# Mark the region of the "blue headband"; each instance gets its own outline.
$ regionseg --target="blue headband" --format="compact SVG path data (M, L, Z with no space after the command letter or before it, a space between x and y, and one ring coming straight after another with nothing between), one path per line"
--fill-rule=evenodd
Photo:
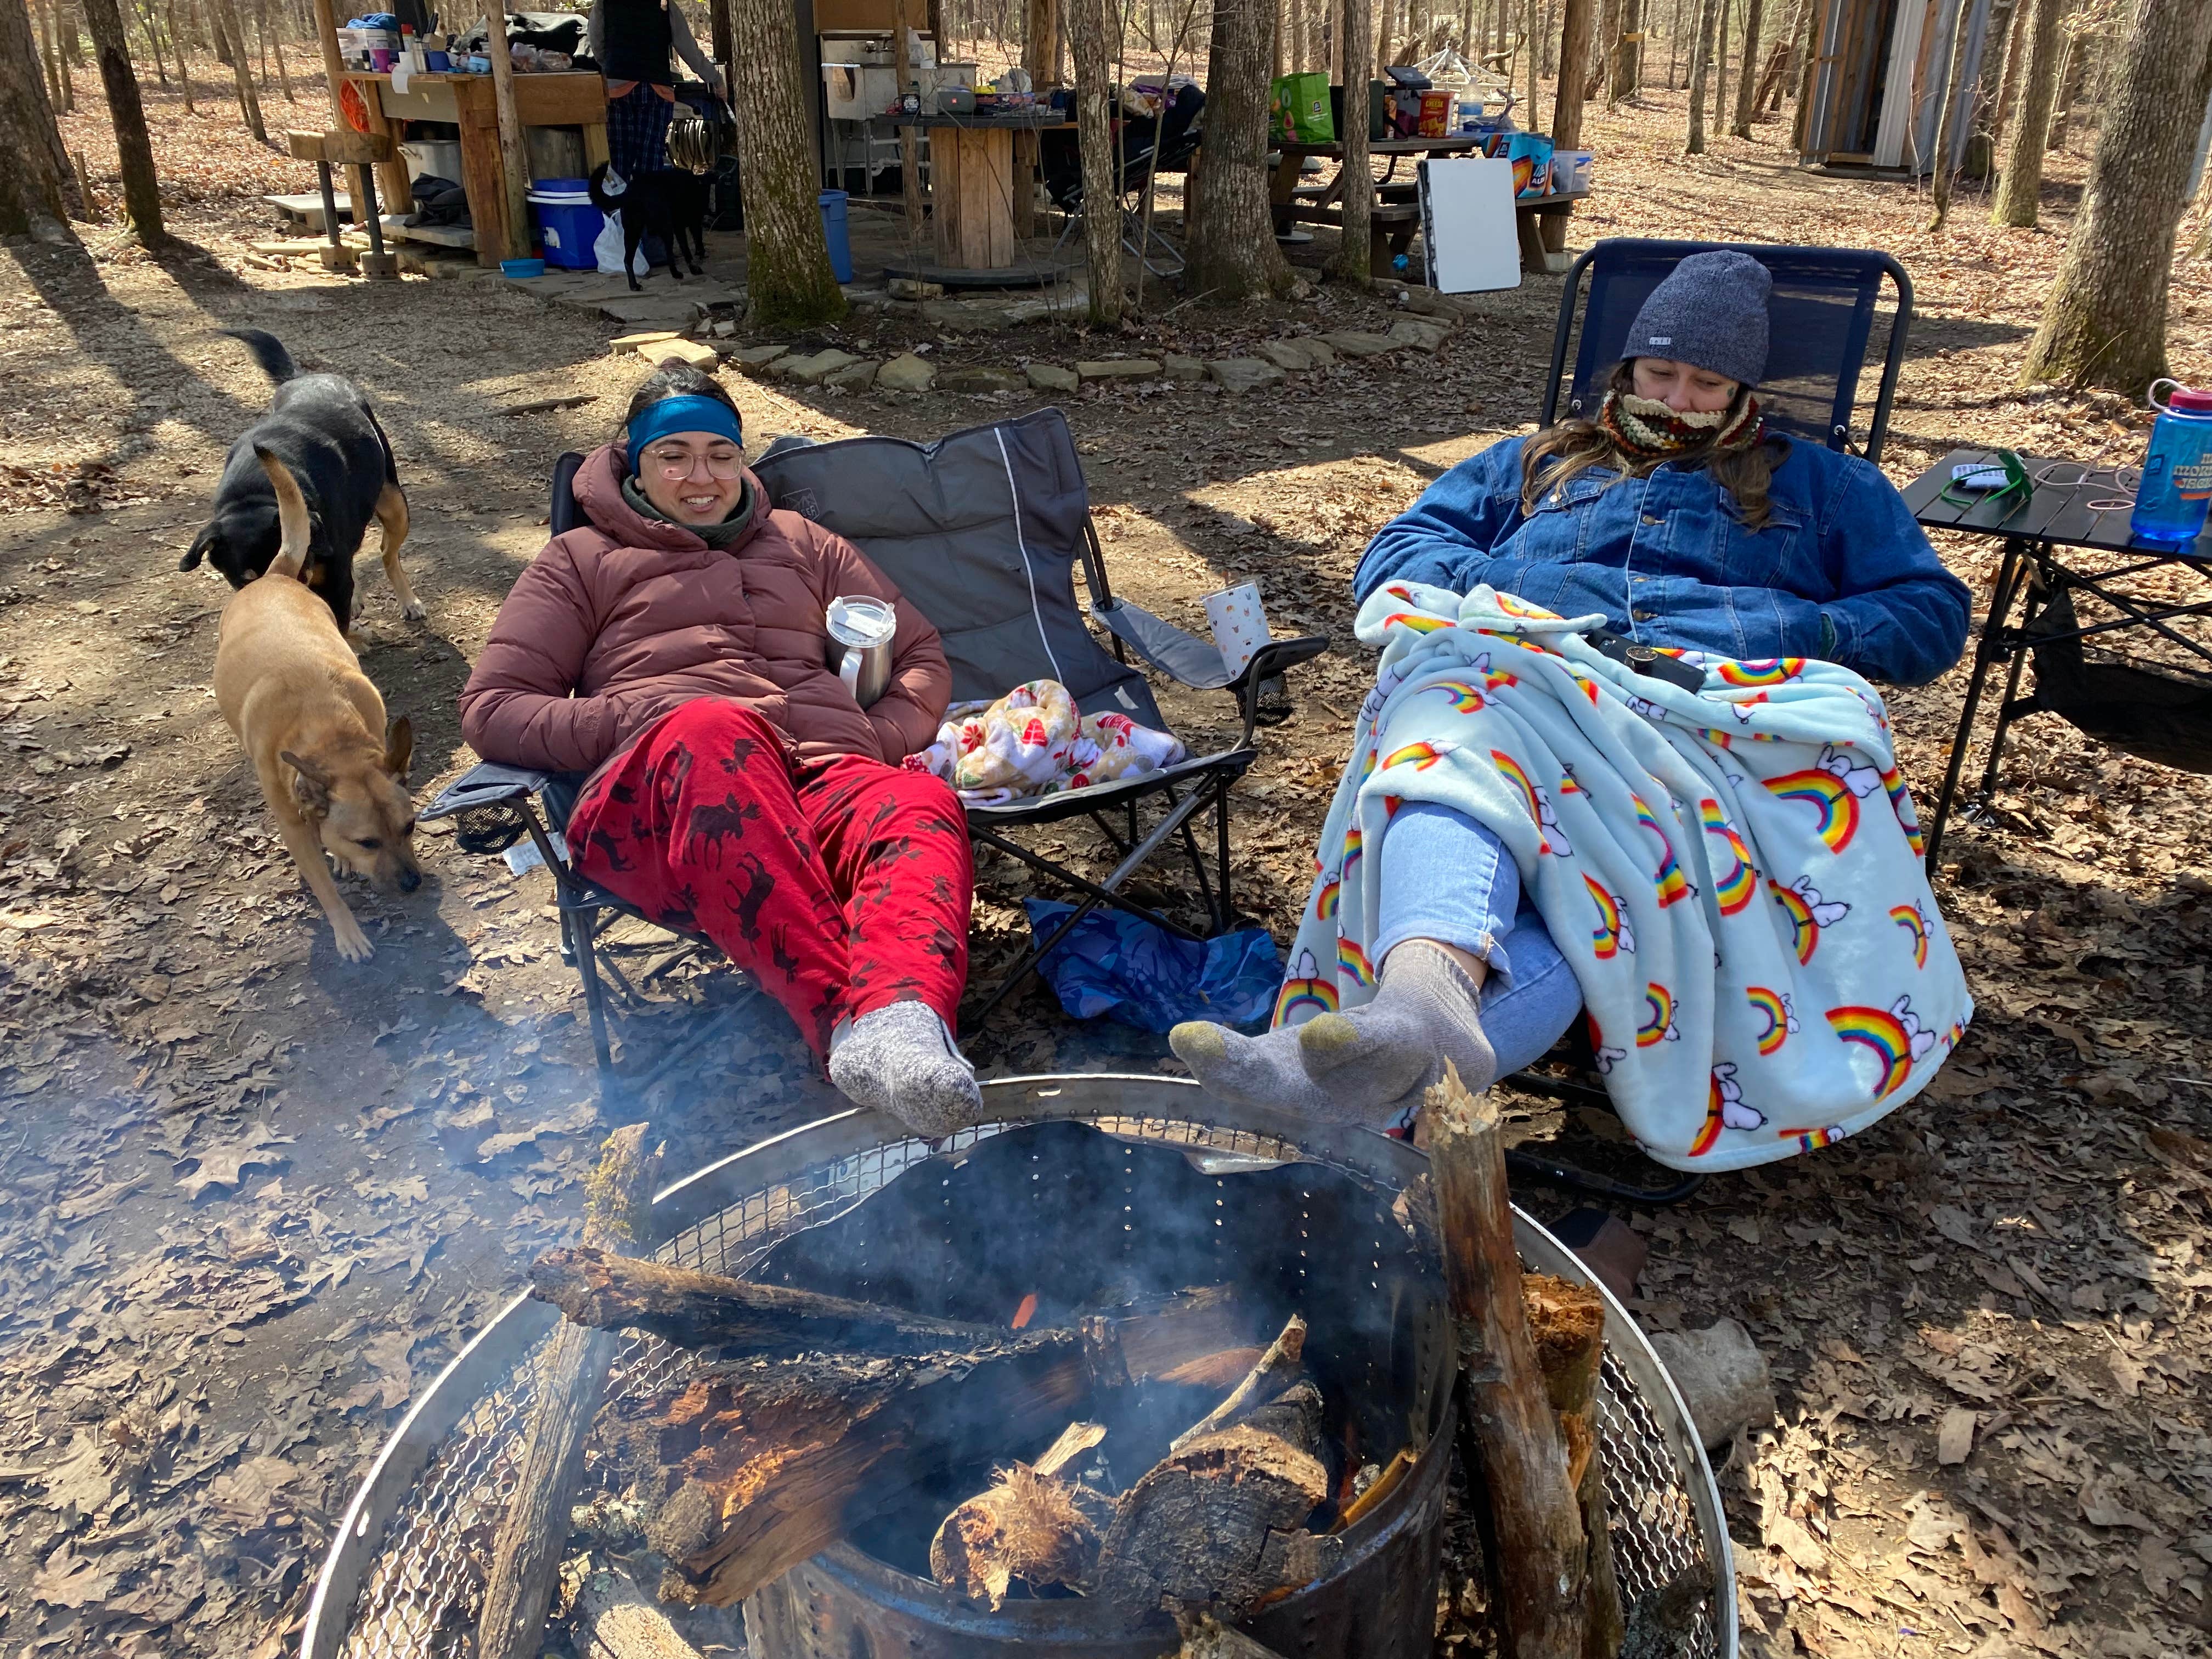
M679 395L652 403L630 420L627 427L629 471L636 476L644 449L654 441L672 433L704 432L724 437L742 447L742 428L738 416L721 400L701 395Z

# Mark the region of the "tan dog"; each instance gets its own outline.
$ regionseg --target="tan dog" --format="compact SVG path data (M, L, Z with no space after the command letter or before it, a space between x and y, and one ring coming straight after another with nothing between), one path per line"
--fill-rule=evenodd
M301 872L333 927L337 951L349 961L364 961L374 951L339 893L322 854L383 888L412 892L421 884L420 869L411 842L416 814L404 781L411 757L411 726L404 716L386 727L385 707L323 599L297 579L311 533L307 509L296 480L270 451L257 446L254 453L275 486L282 527L282 548L264 574L248 582L225 605L220 622L214 686L222 712L255 769L264 797Z

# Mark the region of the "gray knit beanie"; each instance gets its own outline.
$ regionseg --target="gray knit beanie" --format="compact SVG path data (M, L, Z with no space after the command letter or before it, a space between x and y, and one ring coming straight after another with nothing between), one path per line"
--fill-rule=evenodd
M1769 342L1767 304L1773 283L1766 266L1747 254L1725 248L1687 256L1650 294L1631 326L1620 356L1625 359L1649 356L1689 363L1752 387L1765 374Z

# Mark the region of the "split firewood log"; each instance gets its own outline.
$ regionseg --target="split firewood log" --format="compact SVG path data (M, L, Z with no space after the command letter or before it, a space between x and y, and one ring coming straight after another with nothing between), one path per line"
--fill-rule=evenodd
M1123 1494L1100 1549L1096 1591L1103 1600L1212 1609L1231 1620L1318 1576L1339 1547L1336 1540L1311 1534L1306 1523L1330 1492L1327 1472L1317 1455L1322 1437L1322 1398L1301 1367L1306 1322L1296 1315L1214 1410L1172 1443L1170 1455Z
M1033 1464L1014 1463L1000 1470L992 1486L950 1511L933 1540L930 1554L933 1577L939 1585L999 1610L1017 1579L1032 1587L1087 1588L1097 1555L1101 1530L1114 1513L1113 1499L1062 1476L1065 1469L1103 1439L1107 1431L1098 1424L1074 1424Z
M724 1361L702 1366L654 1393L629 1401L606 1433L632 1498L647 1511L647 1540L675 1565L670 1588L682 1599L729 1606L896 1503L937 1471L1042 1440L1084 1409L1095 1388L1082 1337L1069 1330L994 1331L994 1348L916 1356ZM1232 1299L1209 1290L1140 1304L1103 1322L1118 1346L1146 1357L1139 1381L1213 1352Z
M542 1364L538 1396L526 1434L522 1469L494 1544L477 1637L477 1652L486 1659L520 1659L536 1655L569 1533L569 1512L581 1474L583 1444L599 1408L617 1340L613 1333L564 1323L556 1328ZM644 1150L649 1125L639 1122L617 1130L609 1137L589 1187L584 1238L600 1255L636 1239L638 1218L659 1173L659 1154Z
M998 1346L1011 1334L1005 1327L969 1324L794 1288L752 1283L655 1261L636 1260L586 1246L543 1252L530 1271L532 1297L556 1306L575 1324L601 1328L635 1328L658 1334L684 1347L714 1347L764 1354L814 1352L860 1354L912 1354Z
M1431 1127L1431 1166L1449 1309L1456 1327L1462 1399L1462 1455L1471 1472L1479 1473L1496 1538L1492 1560L1505 1659L1583 1659L1587 1623L1584 1598L1587 1549L1579 1503L1525 1316L1497 1106L1469 1093L1449 1063L1445 1078L1425 1095L1425 1115Z
M678 1631L661 1606L619 1571L605 1571L592 1573L579 1589L573 1613L571 1644L575 1652L590 1659L703 1659L697 1647Z
M1522 1279L1523 1300L1533 1343L1550 1404L1561 1431L1570 1479L1577 1492L1586 1545L1584 1659L1614 1659L1623 1640L1623 1612L1611 1547L1596 1396L1604 1352L1604 1302L1595 1289L1553 1276L1529 1273Z
M1122 1496L1100 1550L1095 1591L1100 1600L1156 1607L1170 1600L1188 1607L1208 1607L1230 1621L1318 1576L1337 1541L1309 1532L1308 1519L1329 1494L1328 1474L1320 1460L1274 1435L1243 1423L1187 1443L1146 1474Z

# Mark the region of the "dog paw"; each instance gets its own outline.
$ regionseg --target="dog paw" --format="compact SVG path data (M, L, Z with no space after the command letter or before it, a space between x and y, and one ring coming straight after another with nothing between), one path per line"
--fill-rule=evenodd
M403 615L405 619L413 622L422 622L427 619L427 608L420 600L403 605Z
M374 946L356 923L349 921L345 926L334 928L335 943L339 954L347 961L358 963L370 959L374 954Z

